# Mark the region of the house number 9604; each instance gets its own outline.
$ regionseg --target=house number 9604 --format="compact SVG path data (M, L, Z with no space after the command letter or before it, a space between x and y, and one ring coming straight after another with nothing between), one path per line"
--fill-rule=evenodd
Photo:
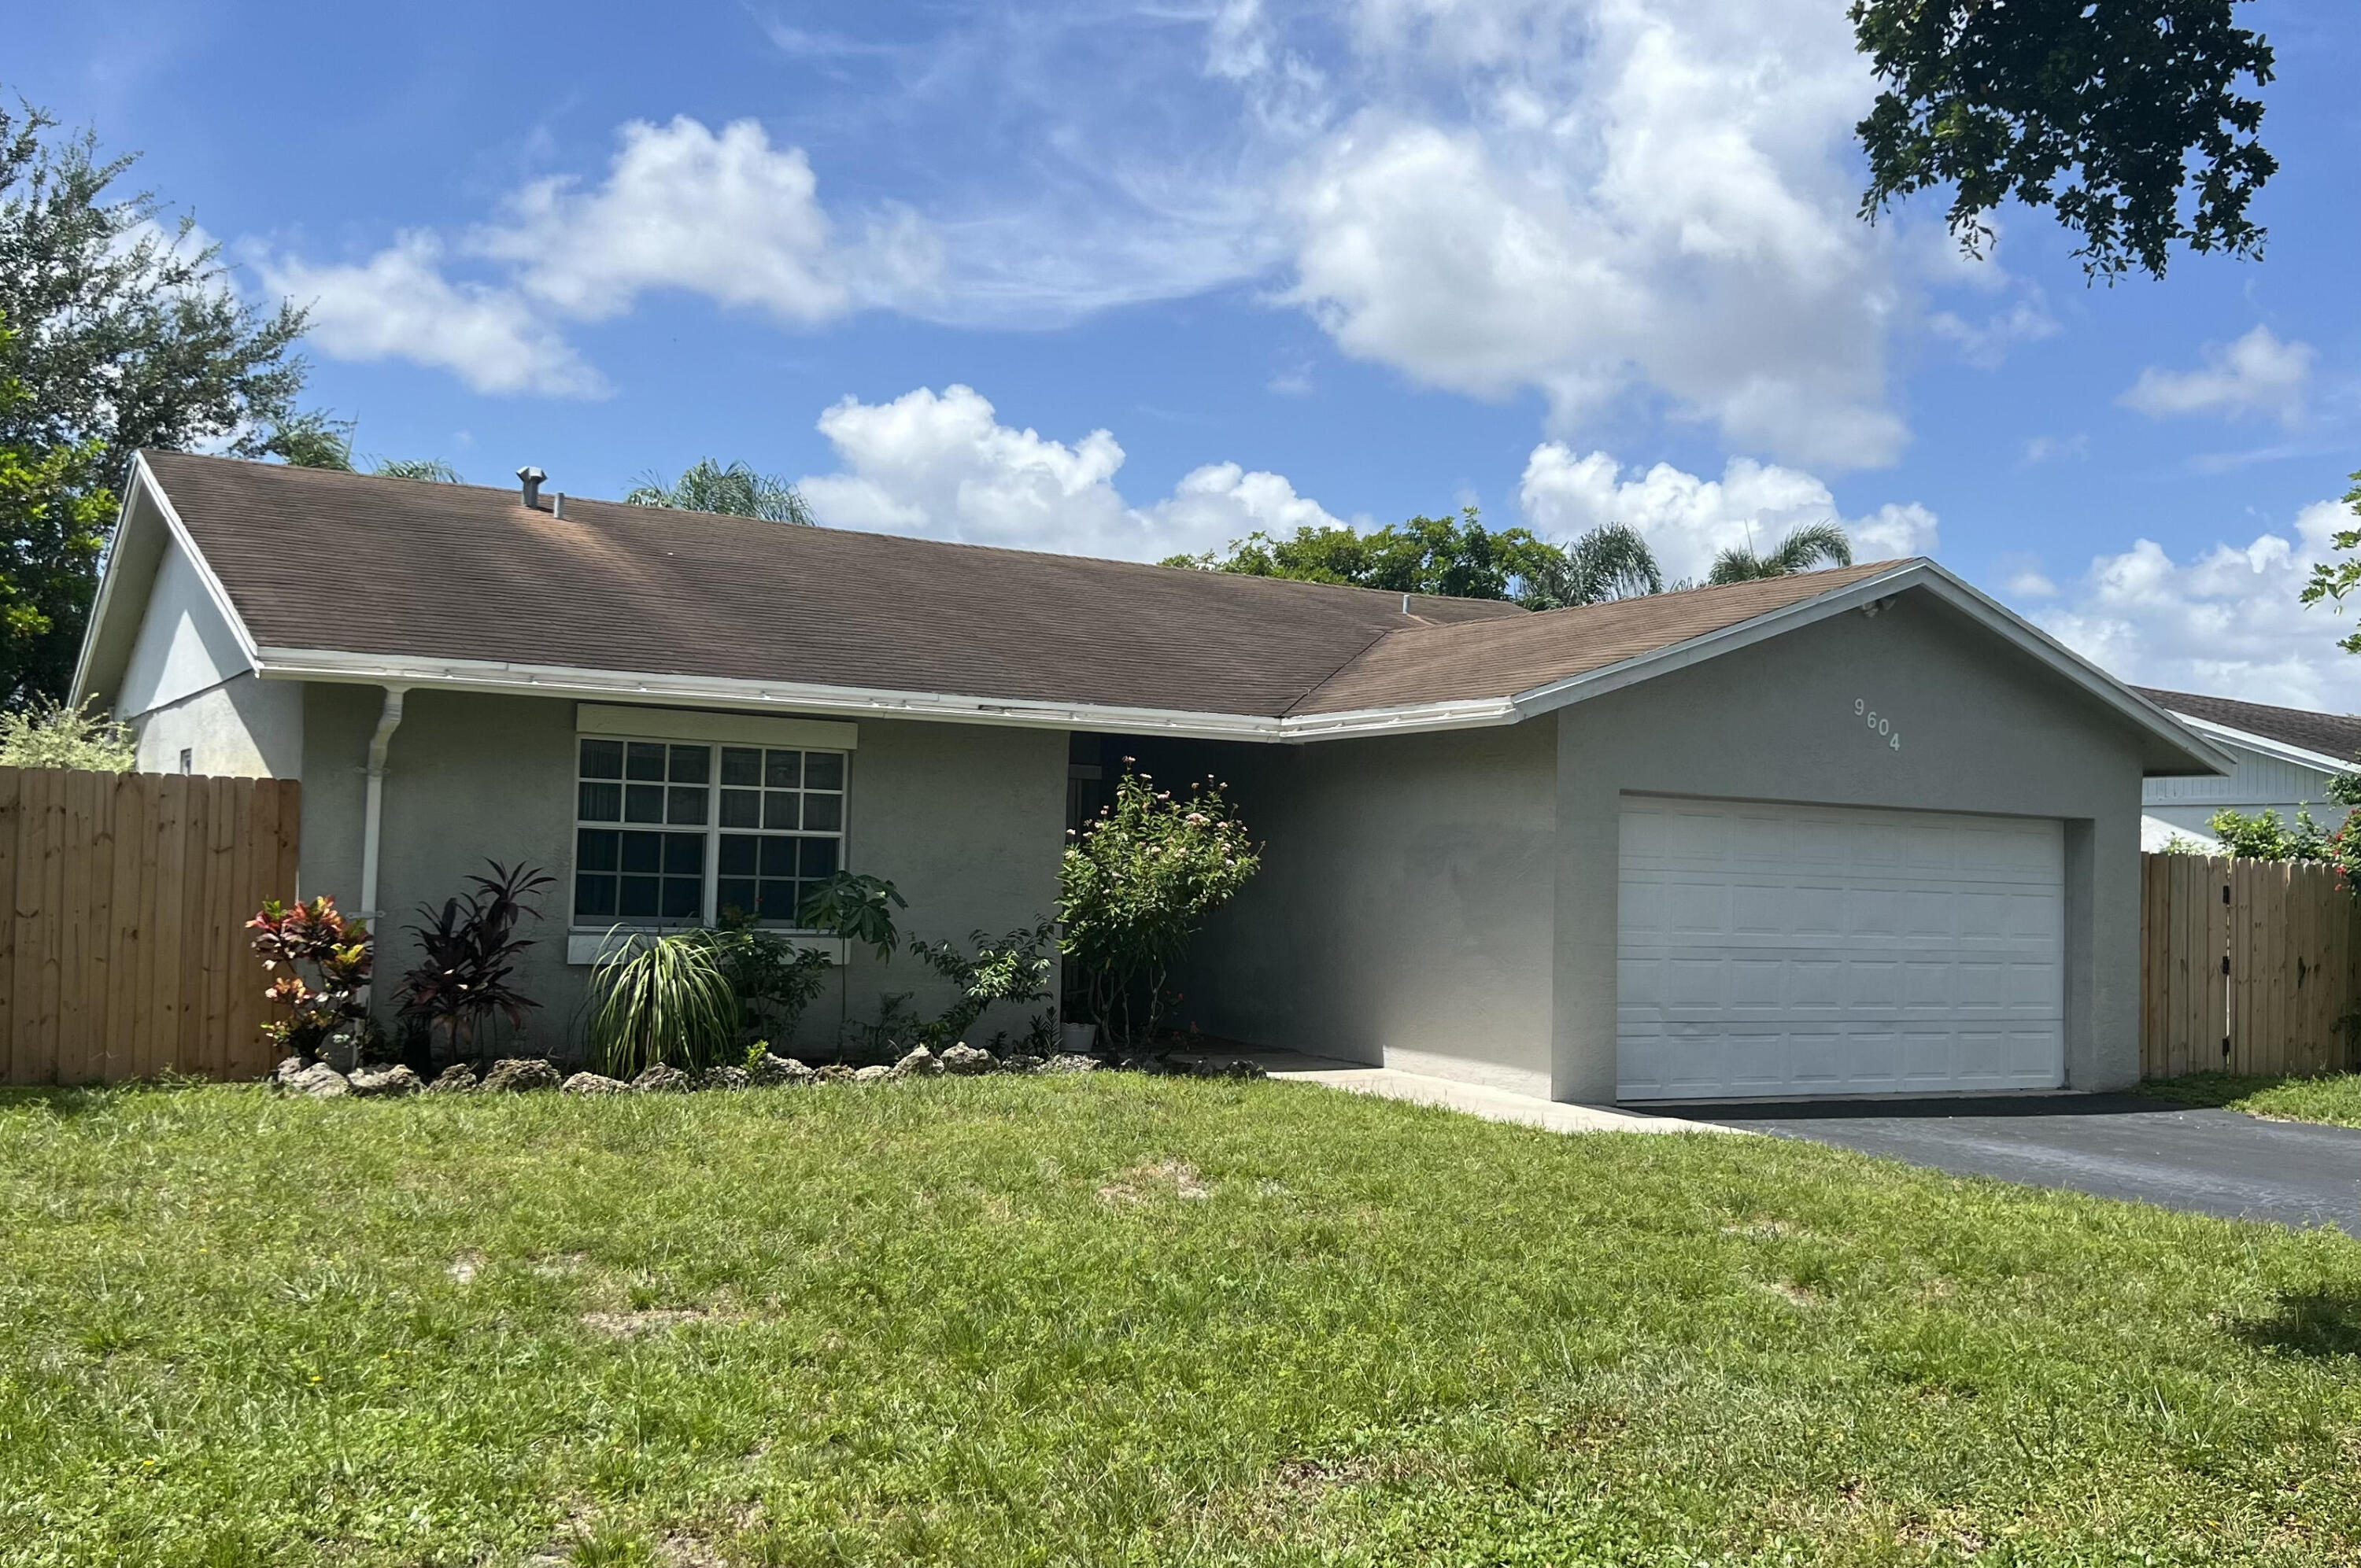
M1890 718L1869 707L1865 699L1857 697L1853 705L1855 715L1862 719L1866 727L1886 744L1890 750L1899 751L1901 738L1898 730L1894 728Z

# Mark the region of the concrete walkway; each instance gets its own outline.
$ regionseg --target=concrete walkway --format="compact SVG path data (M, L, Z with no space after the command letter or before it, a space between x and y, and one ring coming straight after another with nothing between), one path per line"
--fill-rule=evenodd
M1349 1091L1450 1109L1488 1120L1531 1125L1555 1132L1729 1133L1741 1129L1622 1110L1558 1102L1501 1088L1294 1053L1256 1052L1251 1054L1273 1080L1315 1083Z

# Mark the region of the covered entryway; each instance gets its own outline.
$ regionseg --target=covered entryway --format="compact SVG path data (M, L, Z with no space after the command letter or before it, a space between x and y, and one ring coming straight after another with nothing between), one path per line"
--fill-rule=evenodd
M1952 1092L2057 1088L2064 1082L2064 857L2062 823L2045 819L1633 795L1625 797L1620 817L1618 996L1618 1099L1649 1100Z

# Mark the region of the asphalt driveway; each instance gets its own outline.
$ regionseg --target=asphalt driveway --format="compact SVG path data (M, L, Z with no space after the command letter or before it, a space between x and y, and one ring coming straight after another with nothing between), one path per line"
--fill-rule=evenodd
M2361 1236L2361 1129L2267 1121L2228 1110L2186 1107L2137 1095L2060 1095L1960 1100L1821 1102L1681 1108L1683 1117L1761 1133L1808 1139L1954 1172L2071 1190L2216 1215L2304 1226L2332 1224Z

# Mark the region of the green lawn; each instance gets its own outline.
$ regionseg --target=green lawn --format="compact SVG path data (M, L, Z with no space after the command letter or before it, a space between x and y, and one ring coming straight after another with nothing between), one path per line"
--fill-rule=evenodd
M2323 1123L2361 1127L2361 1072L2313 1077L2243 1076L2218 1072L2206 1072L2142 1084L2142 1093L2199 1105L2224 1106L2262 1117Z
M599 1100L533 1097L315 1103L237 1087L0 1100L0 1563L2349 1563L2361 1557L2361 1243L1936 1175L1770 1138L1548 1135L1305 1086L1097 1076Z

